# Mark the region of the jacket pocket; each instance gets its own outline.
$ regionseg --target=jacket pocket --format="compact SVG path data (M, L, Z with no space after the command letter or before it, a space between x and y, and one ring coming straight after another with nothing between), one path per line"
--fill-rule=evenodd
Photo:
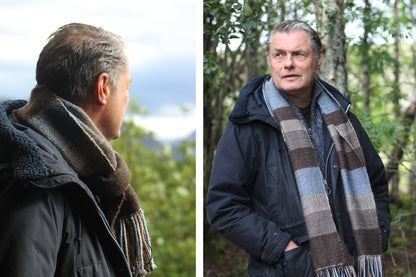
M268 166L266 183L267 185L266 197L267 201L267 206L269 218L274 222L279 225L280 228L285 228L297 225L304 222L302 209L294 174L290 166L290 161L286 160L286 164L282 163L279 165L272 165Z
M296 248L286 252L284 252L283 256L280 262L284 276L310 277L314 277L314 271L309 246L300 246Z
M108 265L105 264L107 263L97 261L96 263L88 265L78 266L77 269L77 276L82 277L106 277L115 276L114 273L109 271Z

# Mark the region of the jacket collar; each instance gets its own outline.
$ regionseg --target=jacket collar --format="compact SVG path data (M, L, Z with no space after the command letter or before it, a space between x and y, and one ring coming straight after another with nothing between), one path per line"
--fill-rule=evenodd
M44 159L39 148L30 137L28 137L20 126L15 125L10 116L11 111L26 105L26 101L22 100L15 100L13 101L7 101L0 103L0 141L2 149L8 153L13 167L13 175L18 179L26 180L43 178L49 175L49 173Z
M54 177L61 175L76 177L77 175L64 159L60 153L52 143L42 136L30 128L12 121L11 112L24 106L27 102L22 100L0 102L0 144L3 151L11 158L8 166L12 167L13 176L18 180L31 181Z
M263 82L270 76L270 74L266 74L257 77L248 82L245 86L241 89L240 94L232 111L229 117L230 121L241 123L246 123L252 120L265 118L270 117L263 97L262 86ZM332 97L339 103L343 110L347 112L351 104L351 102L344 96L334 87L321 79L317 79L328 93Z

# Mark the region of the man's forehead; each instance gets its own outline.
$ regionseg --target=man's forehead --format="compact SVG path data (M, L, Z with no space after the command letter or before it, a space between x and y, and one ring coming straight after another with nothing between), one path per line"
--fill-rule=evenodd
M278 49L284 49L288 48L293 49L302 49L311 47L308 36L307 35L305 31L299 30L300 31L282 32L276 32L273 37L271 43L271 50Z

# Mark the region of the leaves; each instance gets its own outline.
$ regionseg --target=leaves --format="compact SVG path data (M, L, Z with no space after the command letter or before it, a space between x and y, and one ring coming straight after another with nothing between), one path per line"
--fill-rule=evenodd
M196 236L195 229L196 212L195 207L195 143L186 140L173 147L155 142L153 136L132 121L128 121L123 124L120 138L112 142L114 149L121 154L129 166L131 177L131 183L137 193L141 207L144 211L149 231L152 241L152 246L155 262L158 267L150 276L195 276L195 240ZM155 147L149 146L156 143Z

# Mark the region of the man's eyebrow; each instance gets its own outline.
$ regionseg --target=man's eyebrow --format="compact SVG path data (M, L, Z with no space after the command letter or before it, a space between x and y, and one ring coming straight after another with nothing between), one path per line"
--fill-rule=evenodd
M277 52L281 51L288 52L305 52L307 51L301 48L296 48L291 50L278 48L273 48L272 51Z

